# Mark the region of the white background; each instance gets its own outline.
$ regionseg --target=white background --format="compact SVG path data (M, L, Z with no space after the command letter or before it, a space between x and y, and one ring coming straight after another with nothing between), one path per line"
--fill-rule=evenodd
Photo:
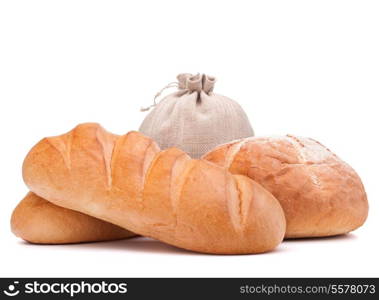
M379 6L377 1L161 1L0 1L0 179L2 195L0 205L0 276L378 276L379 228L378 134L379 72ZM240 256L214 256L185 252L152 240L136 239L105 243L61 246L42 246L26 244L11 234L9 226L10 213L27 191L21 176L21 164L28 150L42 137L66 132L78 123L86 121L97 121L109 130L120 134L138 128L145 114L139 112L139 108L150 104L154 94L181 72L205 72L219 78L214 92L231 97L241 104L249 116L257 135L284 134L288 133L312 137L320 141L355 168L363 180L369 197L370 211L366 224L352 234L334 238L286 241L269 254Z

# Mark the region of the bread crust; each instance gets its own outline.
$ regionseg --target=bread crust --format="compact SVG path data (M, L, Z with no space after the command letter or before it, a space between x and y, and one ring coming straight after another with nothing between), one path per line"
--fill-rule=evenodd
M337 235L347 233L361 226L366 220L368 213L368 200L362 183L356 172L346 163L318 142L312 139L289 135L281 137L254 137L231 142L220 146L206 154L203 158L229 170L234 174L240 174L245 175L258 182L275 196L281 204L285 213L287 221L286 238L320 237Z
M154 141L138 132L130 132L122 137L106 132L99 124L87 123L78 126L68 133L57 137L43 139L33 147L25 159L23 167L23 177L30 190L55 204L93 216L120 226L138 234L151 237L181 248L200 252L220 254L242 254L266 252L273 249L282 241L285 230L285 218L280 205L274 197L262 187L247 177L235 176L220 167L205 161L191 159L181 150L174 148L161 151Z
M42 244L65 244L89 242L114 240L127 238L135 236L135 234L115 225L100 220L89 216L85 214L55 205L31 192L29 192L21 201L13 211L11 219L11 230L17 236L31 243Z

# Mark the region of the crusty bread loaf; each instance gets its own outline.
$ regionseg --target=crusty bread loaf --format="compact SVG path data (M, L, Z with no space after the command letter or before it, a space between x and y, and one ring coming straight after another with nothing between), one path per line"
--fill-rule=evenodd
M285 230L285 219L281 206L273 196L258 184L247 177L239 175L232 175L226 170L207 161L193 160L181 150L174 148L161 151L154 141L138 132L130 132L122 137L106 132L99 124L87 123L78 126L67 134L42 140L34 146L25 159L23 167L23 177L29 188L40 196L58 205L79 211L123 227L135 233L154 238L175 246L199 252L227 254L259 253L273 249L282 241Z
M283 207L287 221L286 238L292 238L332 236L349 232L361 226L366 219L368 212L368 203L364 188L359 177L353 169L329 150L315 140L288 135L283 137L255 137L232 142L218 147L202 157L228 169L234 174L241 174L246 175L261 184L277 198Z
M101 241L121 239L134 236L136 235L122 228L107 222L94 218L82 213L54 205L33 193L29 192L13 211L11 219L11 228L13 233L17 236L31 243L46 244L63 244L87 242Z

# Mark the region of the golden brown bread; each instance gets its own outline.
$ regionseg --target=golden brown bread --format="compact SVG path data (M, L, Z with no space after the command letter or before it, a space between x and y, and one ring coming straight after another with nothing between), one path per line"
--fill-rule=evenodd
M174 148L161 151L154 141L137 132L130 132L122 137L107 132L97 124L89 123L80 125L65 135L44 139L34 146L25 159L23 168L24 181L33 192L58 205L82 212L120 226L138 234L151 237L182 248L200 252L226 254L258 253L268 251L274 248L282 241L285 230L285 218L279 203L271 194L254 181L244 176L230 174L227 170L205 161L192 159L181 150Z
M256 137L235 141L218 147L206 154L203 158L226 168L234 174L243 174L258 182L275 196L281 204L285 213L287 221L286 238L316 237L336 235L349 232L361 226L367 218L368 208L366 193L359 177L353 169L329 150L315 140L288 135L283 137Z
M63 244L87 242L102 241L121 239L134 236L136 235L122 228L107 222L97 219L76 211L57 206L47 201L33 193L29 192L13 211L11 219L11 228L13 233L17 236L31 243L46 244Z

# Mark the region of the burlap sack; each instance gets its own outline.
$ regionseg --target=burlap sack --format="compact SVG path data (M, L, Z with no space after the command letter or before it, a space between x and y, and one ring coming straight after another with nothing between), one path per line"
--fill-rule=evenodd
M238 103L224 96L213 93L215 78L205 75L181 74L177 76L178 82L177 84L178 90L162 99L158 104L154 104L154 109L146 117L141 125L139 131L154 139L163 150L170 147L177 147L185 151L193 158L198 158L216 146L237 139L255 135L245 113ZM172 87L171 83L168 87Z

